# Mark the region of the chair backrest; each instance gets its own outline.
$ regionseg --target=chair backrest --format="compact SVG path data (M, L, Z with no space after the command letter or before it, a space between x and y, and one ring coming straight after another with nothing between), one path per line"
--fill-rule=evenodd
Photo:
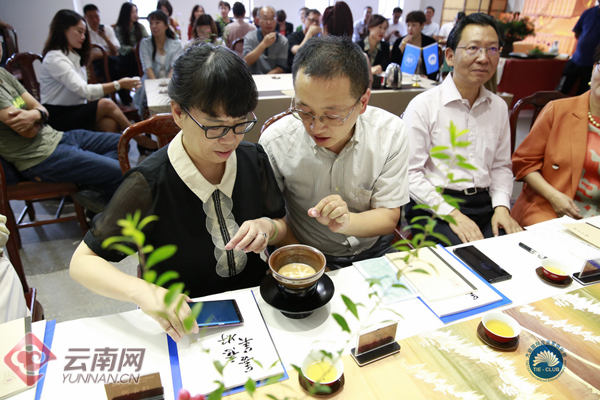
M155 115L148 119L134 124L128 127L123 133L119 142L118 151L119 162L124 175L131 168L128 155L129 143L132 138L137 135L146 133L156 135L158 139L158 148L166 146L177 134L181 129L175 123L172 114L168 113L164 113Z
M6 56L9 57L14 54L19 53L17 33L14 29L10 29L0 24L0 33L3 38L6 48L6 52L7 52Z
M88 79L89 83L102 83L111 82L112 80L110 75L108 54L105 49L101 46L93 43L92 47L93 51L95 49L101 52L103 61L104 79L100 80L96 74L94 68L93 61L90 61L86 67L88 74ZM118 104L116 97L116 92L111 92L110 96L113 101Z
M521 110L528 106L532 106L534 109L533 117L529 129L532 127L537 117L546 104L554 100L564 98L568 96L558 91L540 91L517 101L510 113L511 148L511 154L514 153L516 141L517 127L517 123L519 116Z
M137 75L141 77L144 75L144 71L142 65L140 55L140 45L141 41L137 43L134 49L134 53L135 55L136 61L138 68L139 75Z
M17 71L20 71L23 85L28 92L40 102L40 86L33 67L33 62L36 60L42 61L42 55L36 54L29 52L21 53L14 54L7 60L6 69L13 74Z
M260 134L262 135L263 132L271 125L275 122L284 117L291 114L291 112L289 108L288 110L287 110L268 119L262 126Z
M243 47L244 39L243 37L235 40L231 43L231 50L235 51L237 53L241 56L243 53Z

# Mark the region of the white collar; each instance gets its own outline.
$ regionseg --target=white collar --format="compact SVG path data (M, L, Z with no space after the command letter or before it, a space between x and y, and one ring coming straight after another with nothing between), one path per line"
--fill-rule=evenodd
M463 101L462 97L453 79L453 74L451 71L442 83L441 87L442 93L442 101L444 105L454 101ZM470 105L471 109L483 102L491 100L491 92L486 89L483 85L481 85L478 96L473 105Z
M226 162L225 171L222 180L218 185L214 185L207 181L205 177L199 172L183 146L183 133L181 130L176 137L171 142L168 149L168 156L171 163L176 172L189 189L193 192L205 203L209 200L213 192L218 189L231 199L237 173L237 158L235 150Z

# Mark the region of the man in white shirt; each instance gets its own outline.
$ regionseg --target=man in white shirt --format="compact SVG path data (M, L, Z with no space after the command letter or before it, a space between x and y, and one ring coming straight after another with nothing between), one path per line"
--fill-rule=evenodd
M389 22L389 26L387 30L385 35L384 40L392 44L398 39L407 35L407 29L405 23L399 20L403 12L403 10L399 7L393 8L393 15Z
M362 49L346 37L326 36L310 38L298 51L293 62L294 94L291 105L292 115L285 116L264 131L259 141L269 156L277 181L286 201L286 221L296 241L318 248L326 255L328 267L333 269L347 266L355 261L380 256L390 251L392 234L400 216L400 207L408 201L407 171L408 167L408 142L402 120L396 116L378 108L367 106L370 96L368 66Z
M88 25L91 44L102 46L108 55L109 72L111 80L117 80L124 77L118 52L120 48L120 44L115 35L113 28L109 25L100 24L100 18L99 9L93 4L88 4L83 8L84 14L84 18ZM102 53L97 49L92 49L92 56L95 75L105 80L105 74ZM132 101L129 90L123 89L118 92L123 104L129 105Z
M419 95L410 102L404 114L404 120L408 131L411 151L409 159L409 184L411 201L406 210L406 217L409 222L416 216L436 214L440 218L434 230L444 235L454 244L500 235L502 228L507 234L522 230L515 220L510 217L510 200L512 192L513 178L511 167L510 136L507 106L501 98L485 89L483 85L493 75L499 61L500 37L493 18L483 13L476 13L462 19L453 30L448 40L446 54L447 63L455 69L442 84ZM435 146L447 146L455 158L455 164L429 155ZM451 125L455 126L457 132L468 131L456 141L469 143L452 149L449 130ZM444 189L443 193L464 201L460 205L460 210L436 191L436 186ZM415 203L428 205L432 210L414 209ZM456 162L471 164L475 169L458 166ZM456 223L448 223L447 215L452 217Z
M427 6L425 10L426 21L422 29L421 34L429 36L433 38L437 36L440 28L439 24L433 21L432 19L434 15L435 11L433 7Z
M361 37L366 34L368 25L372 12L372 6L366 6L363 11L363 18L358 20L354 24L354 30L352 40L356 42L363 38Z

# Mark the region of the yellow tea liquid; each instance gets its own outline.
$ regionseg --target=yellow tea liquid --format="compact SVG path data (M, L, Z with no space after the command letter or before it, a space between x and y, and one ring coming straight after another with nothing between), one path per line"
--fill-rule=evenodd
M335 367L330 363L325 361L316 361L309 365L306 371L307 377L313 381L318 383L329 382L334 381L337 375L337 371Z
M492 332L497 335L507 337L514 337L514 332L513 328L506 323L501 321L495 320L491 320L486 323L486 327Z
M279 274L290 278L303 278L311 276L316 273L315 269L308 265L303 263L290 263L280 268L278 271Z
M546 266L545 269L555 274L560 275L566 275L565 271L557 267L551 266Z

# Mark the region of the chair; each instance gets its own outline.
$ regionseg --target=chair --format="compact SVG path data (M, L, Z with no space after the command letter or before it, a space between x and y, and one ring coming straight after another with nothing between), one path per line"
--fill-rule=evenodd
M231 47L230 48L241 56L243 53L243 47L244 39L243 37L235 40L231 43ZM236 46L239 45L241 46L239 52L237 49L236 51Z
M124 175L131 168L128 151L130 139L139 134L152 134L158 137L158 147L161 148L169 144L181 129L174 122L172 114L168 113L164 113L155 115L148 119L134 124L127 128L123 133L119 142L118 151L119 162Z
M110 94L111 99L115 102L128 120L132 120L136 122L141 121L141 118L136 108L124 105L119 104L117 101L115 92ZM111 82L112 80L110 75L108 54L103 47L93 43L92 47L99 50L103 57L103 63L105 78L105 82ZM91 60L86 67L88 74L88 79L90 83L97 83L99 82L95 73L94 68Z
M2 36L4 41L6 52L6 54L3 54L2 60L7 59L13 55L19 52L18 47L18 43L17 34L14 29L9 29L4 26L0 26L0 36ZM21 74L18 69L13 72L14 76L19 80L21 80Z
M8 60L6 64L6 69L19 79L18 74L21 75L20 80L25 88L36 100L40 101L40 86L33 67L33 62L37 60L41 62L43 56L29 52L25 53L17 53L12 55Z
M517 123L519 116L521 110L529 106L533 106L534 112L529 129L532 127L539 114L545 105L554 100L564 98L569 96L557 91L540 91L517 101L510 113L511 148L511 154L514 153L516 141L517 127Z
M140 45L141 41L135 45L134 52L138 69L139 75L137 75L141 77L144 75L144 71L142 65L139 50L140 52Z
M291 112L289 108L288 110L287 110L268 119L263 125L261 129L260 134L261 134L271 125L275 122L284 117L291 114Z

